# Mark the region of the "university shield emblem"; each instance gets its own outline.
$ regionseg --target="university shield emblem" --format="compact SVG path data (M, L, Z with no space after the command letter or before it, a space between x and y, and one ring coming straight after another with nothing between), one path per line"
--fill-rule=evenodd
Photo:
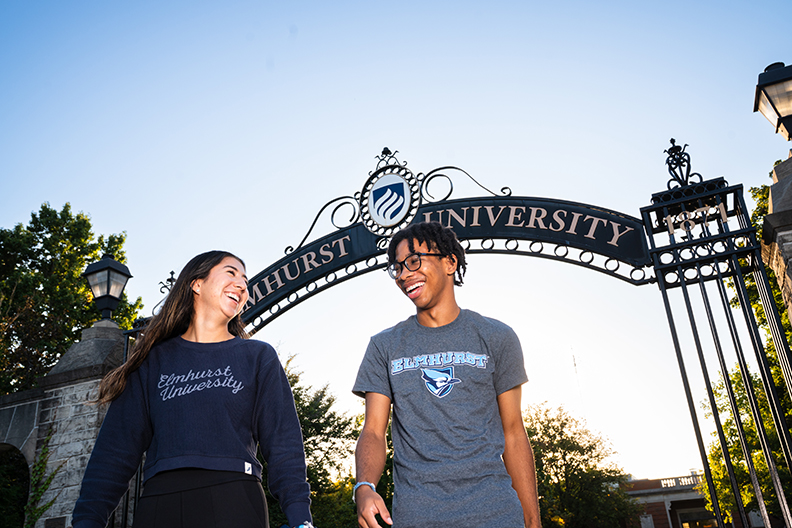
M362 190L356 197L360 206L360 217L366 229L379 236L389 237L398 230L410 224L415 217L421 201L421 184L419 178L398 161L389 150L385 149L381 157L376 171L371 173Z
M399 223L406 215L409 210L409 189L404 179L397 175L388 175L379 179L373 187L369 199L369 209L372 219L380 225L387 227L393 226Z

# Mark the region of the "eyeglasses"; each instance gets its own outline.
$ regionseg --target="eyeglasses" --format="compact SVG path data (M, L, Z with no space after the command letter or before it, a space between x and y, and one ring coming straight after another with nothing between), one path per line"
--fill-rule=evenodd
M430 256L445 257L446 255L435 253L413 253L400 262L396 261L391 264L386 268L391 278L395 280L401 276L404 268L410 271L417 271L421 266L421 256Z

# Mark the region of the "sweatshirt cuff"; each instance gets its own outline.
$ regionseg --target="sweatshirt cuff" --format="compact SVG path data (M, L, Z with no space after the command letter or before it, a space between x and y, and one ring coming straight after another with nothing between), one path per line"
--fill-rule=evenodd
M288 520L290 527L294 527L304 523L307 521L312 522L312 517L310 511L310 502L304 502L300 501L298 502L294 502L290 504L285 508L284 513Z

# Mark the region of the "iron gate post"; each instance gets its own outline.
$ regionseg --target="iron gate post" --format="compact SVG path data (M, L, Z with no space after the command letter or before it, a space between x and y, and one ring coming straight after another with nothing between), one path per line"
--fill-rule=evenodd
M714 280L724 310L752 418L755 423L759 440L781 508L781 514L787 526L792 526L792 518L780 480L743 350L724 283L732 281L759 369L762 384L781 445L787 467L792 469L792 443L756 319L745 284L745 273L750 273L755 281L784 377L789 389L792 374L789 349L762 261L760 248L744 202L741 185L730 186L721 178L704 181L698 173L690 174L690 156L672 140L667 163L670 175L668 190L652 196L652 205L641 209L657 282L662 295L709 490L713 509L719 526L723 521L693 402L668 290L680 288L694 347L699 360L723 458L741 520L747 525L747 518L720 417L707 366L689 286L699 284L702 303L708 320L729 404L760 512L765 524L769 524L769 518L745 433L740 410L734 392L706 285Z

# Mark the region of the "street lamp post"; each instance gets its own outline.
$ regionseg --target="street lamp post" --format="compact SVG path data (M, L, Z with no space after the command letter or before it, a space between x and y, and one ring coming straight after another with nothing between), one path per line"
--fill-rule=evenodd
M81 276L86 278L92 291L97 307L102 313L102 320L111 320L112 311L117 307L128 279L132 277L127 267L115 260L111 254L105 254L100 261L89 265Z
M792 65L786 66L781 61L770 65L759 75L755 93L754 112L760 111L784 138L789 141L791 139L790 132L792 132Z

